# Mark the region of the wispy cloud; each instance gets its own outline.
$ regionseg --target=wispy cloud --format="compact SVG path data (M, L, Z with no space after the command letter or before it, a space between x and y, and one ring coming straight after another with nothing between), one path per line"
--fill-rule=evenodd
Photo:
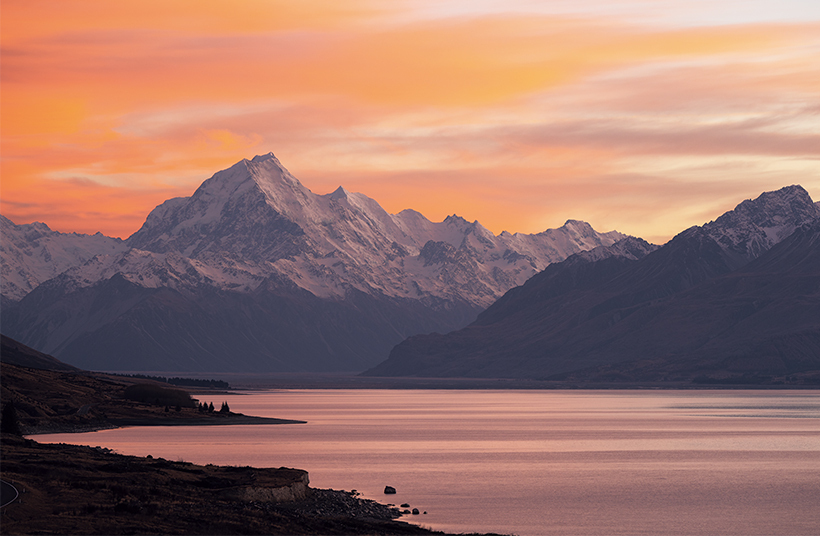
M242 158L272 150L309 187L322 194L341 184L369 195L394 211L412 206L434 219L454 211L496 230L536 232L571 217L659 240L759 191L798 182L820 196L820 36L820 13L789 1L756 3L753 9L731 11L712 2L661 3L638 0L614 2L345 2L305 3L282 1L114 2L36 0L4 3L2 23L2 190L0 210L15 221L43 220L60 229L127 236L138 228L147 212L170 195L187 195L210 174Z

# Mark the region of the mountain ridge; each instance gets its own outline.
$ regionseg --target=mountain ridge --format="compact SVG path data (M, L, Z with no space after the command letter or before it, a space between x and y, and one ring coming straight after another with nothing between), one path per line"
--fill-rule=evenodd
M802 187L788 187L745 202L711 223L685 230L663 246L635 260L614 253L596 258L594 251L578 254L552 265L520 286L512 289L465 328L450 333L412 336L394 348L386 361L363 374L375 376L497 377L589 381L670 381L692 381L694 375L727 377L743 373L737 362L758 363L747 368L771 374L803 373L807 367L820 368L820 265L818 258L820 212ZM764 348L791 348L803 364L786 365L788 351ZM779 289L780 298L765 295L765 289ZM777 365L765 365L764 353ZM755 279L759 285L741 283Z
M412 333L460 328L510 287L520 284L543 267L579 251L613 243L624 236L619 232L599 233L586 223L570 219L564 226L533 235L495 235L479 224L453 215L436 224L412 209L391 216L373 199L340 187L328 194L312 194L270 153L238 162L206 179L191 196L169 199L150 212L143 226L114 249L80 260L39 284L2 311L4 328L17 339L84 368L104 368L106 362L131 370L161 370L230 369L239 363L247 370L361 370L382 360L391 346ZM293 315L279 313L277 306L299 312ZM169 325L183 336L169 337ZM299 346L312 349L307 357L300 353ZM233 317L246 318L243 325L235 325ZM247 318L247 311L255 311L259 318ZM140 358L136 349L152 356ZM113 296L129 296L117 303Z

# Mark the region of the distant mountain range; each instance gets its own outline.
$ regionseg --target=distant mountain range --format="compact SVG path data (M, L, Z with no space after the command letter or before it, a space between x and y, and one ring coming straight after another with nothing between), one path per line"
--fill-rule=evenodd
M713 222L686 230L655 251L629 237L615 244L572 255L563 262L552 264L521 286L511 289L466 328L446 334L431 334L412 336L393 349L388 360L364 373L371 376L494 377L589 382L692 382L706 384L799 383L820 381L820 263L820 209L801 186L792 186L745 201Z
M41 223L17 225L0 215L2 271L2 333L84 369L146 371L362 371L382 361L394 345L411 335L462 328L499 297L550 265L576 253L614 244L626 237L618 232L599 233L585 222L569 220L563 227L534 234L494 233L454 215L436 224L412 209L389 215L373 199L341 188L327 195L315 195L290 174L271 153L240 162L206 180L191 197L170 199L152 210L141 229L125 241L104 236L57 233ZM653 248L644 242L638 250Z

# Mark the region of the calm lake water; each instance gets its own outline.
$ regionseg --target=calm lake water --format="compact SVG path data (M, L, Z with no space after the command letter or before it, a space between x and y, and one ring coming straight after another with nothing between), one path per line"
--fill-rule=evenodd
M448 532L491 531L516 535L571 534L725 534L729 535L820 534L820 392L800 391L579 391L299 390L259 392L200 398L219 407L224 399L236 413L306 420L302 425L132 428L87 433L38 436L37 441L106 446L122 454L143 455L200 463L302 468L309 471L312 487L357 490L365 497L398 504L406 502L428 513L403 519ZM384 485L395 486L398 495L384 496Z

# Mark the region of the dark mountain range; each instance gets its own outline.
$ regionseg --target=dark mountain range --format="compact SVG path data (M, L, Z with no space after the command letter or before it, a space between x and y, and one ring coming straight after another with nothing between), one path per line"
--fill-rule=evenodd
M242 161L206 180L191 197L170 199L152 210L141 229L124 242L97 235L58 234L42 224L16 225L2 218L3 330L12 337L77 366L97 370L192 371L361 371L383 360L393 346L411 334L462 328L497 298L556 260L624 238L619 232L598 233L587 223L571 220L562 227L531 235L503 233L495 236L479 224L453 215L436 224L412 209L389 215L373 199L341 189L318 196L300 184L271 153Z
M588 381L658 381L747 382L820 370L820 211L801 187L790 187L746 201L714 222L684 231L662 247L635 260L617 252L622 243L571 256L564 262L553 264L520 287L512 289L465 328L451 333L413 336L394 348L388 360L364 374L374 375L497 377Z

